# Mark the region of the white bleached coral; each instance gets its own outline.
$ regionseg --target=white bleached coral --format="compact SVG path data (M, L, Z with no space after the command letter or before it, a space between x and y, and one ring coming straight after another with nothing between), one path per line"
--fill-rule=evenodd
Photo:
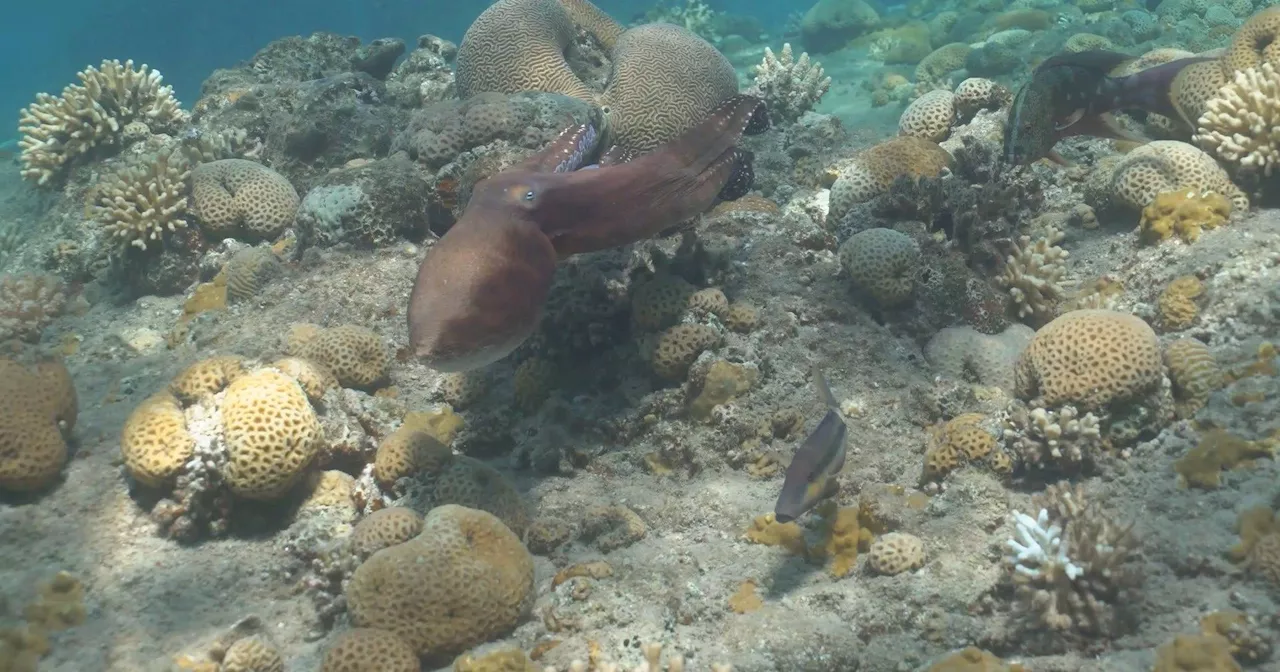
M1215 97L1207 101L1207 111L1198 119L1198 133L1193 137L1199 145L1225 161L1235 163L1247 170L1260 172L1269 177L1280 159L1280 75L1269 62L1236 73L1234 80L1223 86Z
M160 73L144 64L136 70L132 61L105 60L98 68L90 67L77 74L81 83L67 86L59 97L44 93L37 94L36 101L20 112L22 176L44 186L68 164L97 147L116 143L130 123L143 122L153 132L177 128L189 118L174 97L172 87L163 85Z
M1065 297L1064 283L1066 276L1065 261L1070 254L1057 245L1066 236L1061 231L1051 230L1046 236L1033 242L1029 236L1021 236L1012 254L1008 256L1003 274L996 278L997 283L1010 294L1014 302L1017 315L1020 319L1044 322L1053 317L1059 304Z
M1098 636L1116 636L1125 628L1128 608L1137 600L1136 590L1142 576L1127 565L1137 546L1130 527L1117 525L1091 502L1086 501L1082 490L1063 483L1050 488L1032 503L1039 511L1035 517L1016 511L1012 513L1015 534L1006 543L1005 563L1009 570L1020 609L1027 619L1029 629Z
M775 123L791 123L799 119L806 112L814 108L830 87L831 78L825 76L821 64L810 60L808 53L802 53L798 59L794 58L790 43L785 43L777 56L767 46L762 62L754 68L755 75L754 85L747 91L764 99Z

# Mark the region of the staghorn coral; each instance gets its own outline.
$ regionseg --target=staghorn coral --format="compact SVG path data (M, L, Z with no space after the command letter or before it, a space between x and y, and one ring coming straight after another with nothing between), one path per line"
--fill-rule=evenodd
M161 74L145 65L135 70L132 61L104 60L99 67L89 67L76 74L81 83L67 86L58 97L43 93L38 94L35 102L21 111L19 123L22 175L42 186L46 185L64 168L97 147L117 144L130 123L143 122L150 133L176 128L186 122L187 116L173 96L171 87L162 85Z
M1272 63L1265 62L1258 66L1236 72L1233 80L1221 88L1216 96L1206 102L1207 111L1197 120L1198 131L1193 139L1201 146L1223 160L1238 165L1242 170L1258 172L1269 178L1280 157L1280 77Z
M1024 625L1030 632L1046 628L1055 633L1094 637L1115 637L1127 630L1129 611L1136 603L1137 587L1142 575L1128 565L1138 546L1129 526L1120 526L1085 497L1082 489L1063 483L1049 488L1043 496L1033 499L1033 507L1039 511L1035 518L1017 511L1013 511L1014 537L1006 542L1005 564L1013 583L1020 613L1026 620Z
M752 68L755 75L753 86L746 91L764 100L769 111L771 119L782 124L794 123L808 111L813 109L828 90L832 81L830 77L826 77L820 63L811 61L807 53L802 53L798 59L794 58L791 43L785 43L777 56L766 46L762 62Z
M121 168L95 185L88 210L91 216L112 239L122 244L146 250L149 243L161 245L165 235L186 227L188 180L191 174L191 163L176 147L170 147L152 154L130 160Z
M1064 262L1069 256L1068 252L1056 245L1066 237L1061 231L1051 230L1048 235L1033 242L1029 236L1022 236L1007 259L1004 271L996 280L997 284L1011 295L1017 318L1043 324L1056 315L1058 305L1065 297L1064 282L1067 276Z

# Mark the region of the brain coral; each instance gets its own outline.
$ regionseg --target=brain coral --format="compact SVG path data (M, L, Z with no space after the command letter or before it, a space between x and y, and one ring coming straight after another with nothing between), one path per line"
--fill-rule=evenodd
M917 137L934 142L940 142L948 136L956 116L956 97L952 92L939 89L927 93L914 101L904 110L899 120L899 135Z
M369 388L385 380L389 373L391 358L386 346L381 337L368 328L348 324L329 328L320 328L314 325L299 324L294 326L286 345L289 354L316 362L328 369L341 385L354 388Z
M1136 210L1140 210L1153 202L1159 194L1176 191L1210 192L1224 195L1231 200L1235 208L1245 212L1249 206L1248 197L1233 183L1228 175L1211 156L1191 145L1176 141L1154 141L1136 148L1124 156L1112 169L1110 181L1112 199Z
M326 652L319 672L420 672L421 666L415 651L400 638L391 632L374 628L356 628L340 634Z
M1221 57L1223 71L1228 75L1250 68L1254 68L1266 63L1280 68L1280 43L1276 42L1280 34L1280 7L1272 6L1253 15L1237 30L1228 49Z
M882 306L892 306L904 303L911 299L914 291L916 275L920 261L920 250L918 244L910 237L895 230L883 228L872 228L855 234L839 248L841 267L857 289L865 293Z
M1019 359L1015 371L1015 385L1018 396L1027 400L1038 398L1048 407L1071 403L1085 410L1100 410L1112 404L1133 400L1158 387L1164 374L1160 344L1155 333L1147 323L1134 315L1108 310L1077 310L1063 314L1039 329Z
M935 177L951 164L952 156L936 143L920 138L909 136L901 136L877 144L863 151L851 161L840 167L839 175L831 187L829 216L836 220L840 219L852 205L869 200L886 191L899 176Z
M378 551L355 570L346 591L352 617L357 626L379 628L398 635L418 654L435 658L456 654L470 647L497 637L514 627L534 596L533 558L515 534L490 513L447 504L433 510L426 516L422 533L410 541Z
M264 165L244 159L223 159L198 165L191 173L191 204L205 234L219 238L233 236L254 240L273 238L293 224L300 200L296 191L286 178Z
M322 439L320 424L304 392L293 378L272 369L264 369L237 378L228 387L221 408L228 459L223 476L231 491L248 499L273 499L289 489L298 481L319 450Z
M540 91L563 94L591 102L595 95L570 68L563 53L576 37L574 19L563 3L556 0L499 0L487 9L471 24L459 46L456 61L456 84L460 99L482 92L513 93L524 91ZM622 28L597 11L596 37L603 42L614 40ZM591 3L578 1L579 9Z
M195 440L188 431L182 407L172 395L162 393L149 398L134 409L124 424L120 440L121 449L126 469L139 482L149 487L160 487L171 482L180 474L187 463L195 454Z
M633 150L649 150L673 138L703 118L718 105L739 91L736 72L725 56L704 40L685 28L671 24L658 23L638 26L627 30L619 39L613 53L613 63L606 90L600 100L605 114L606 145L614 144Z
M76 392L65 365L59 361L42 362L29 369L11 359L0 358L0 490L15 492L29 492L44 489L56 480L67 458L67 446L63 436L74 428L78 409Z

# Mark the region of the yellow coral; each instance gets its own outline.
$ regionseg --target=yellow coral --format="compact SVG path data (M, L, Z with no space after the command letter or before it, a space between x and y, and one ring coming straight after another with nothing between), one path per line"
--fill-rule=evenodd
M1163 192L1143 209L1139 227L1140 238L1148 243L1166 240L1175 234L1188 243L1196 241L1203 230L1212 230L1226 223L1232 213L1232 203L1221 194L1190 191Z
M148 399L135 408L124 424L120 440L121 450L126 468L134 479L148 487L161 487L176 478L195 453L195 440L188 431L183 410L174 397L168 394L159 394Z
M681 324L668 329L659 336L652 357L652 366L657 374L669 380L678 381L684 378L690 367L702 352L717 345L721 337L712 327L696 324Z
M13 360L0 357L0 490L15 492L30 492L45 489L56 481L66 461L68 452L64 435L74 427L78 408L76 393L69 373L60 361L42 362L30 370Z
M251 239L268 239L274 237L293 223L300 201L297 192L286 178L264 165L243 159L224 159L201 164L191 174L191 201L193 212L200 220L202 229L207 235L220 238L234 235Z
M263 369L238 378L228 387L221 409L228 459L224 472L225 481L233 493L251 499L273 499L284 493L299 480L318 452L323 436L319 422L305 394L295 380L274 369Z
M1176 461L1174 467L1184 485L1206 489L1217 489L1221 484L1221 472L1252 463L1252 458L1273 457L1275 450L1274 440L1250 441L1221 430L1215 429L1202 434L1200 443Z
M170 392L180 401L187 404L195 403L205 396L215 394L225 389L227 385L246 373L243 358L233 355L206 358L190 365L176 376L169 385Z
M1157 301L1161 325L1168 331L1180 331L1192 325L1198 316L1199 309L1194 300L1204 293L1203 285L1197 276L1189 275L1180 277L1170 282L1162 292Z
M317 362L325 366L343 386L367 390L385 381L389 374L391 359L384 342L376 332L364 327L348 324L327 328L306 324L297 324L292 326L286 340L286 350L292 355Z
M1170 192L1220 193L1230 200L1234 210L1248 210L1249 199L1232 181L1223 168L1209 155L1195 146L1183 142L1161 140L1145 144L1130 151L1112 167L1104 172L1113 199L1138 211L1155 201L1158 195Z

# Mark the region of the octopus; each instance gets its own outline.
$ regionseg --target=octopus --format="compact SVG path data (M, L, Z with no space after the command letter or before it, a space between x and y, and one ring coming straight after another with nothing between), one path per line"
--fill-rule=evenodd
M479 182L460 219L430 250L419 268L407 311L410 352L437 371L456 372L480 368L506 357L530 336L538 324L558 261L573 255L612 248L650 238L701 214L719 201L736 199L748 193L753 180L752 153L737 146L744 135L760 134L770 126L766 108L759 98L739 94L723 102L699 123L655 150L638 156L613 146L591 164L600 144L598 131L590 123L567 128L556 140L524 162Z

